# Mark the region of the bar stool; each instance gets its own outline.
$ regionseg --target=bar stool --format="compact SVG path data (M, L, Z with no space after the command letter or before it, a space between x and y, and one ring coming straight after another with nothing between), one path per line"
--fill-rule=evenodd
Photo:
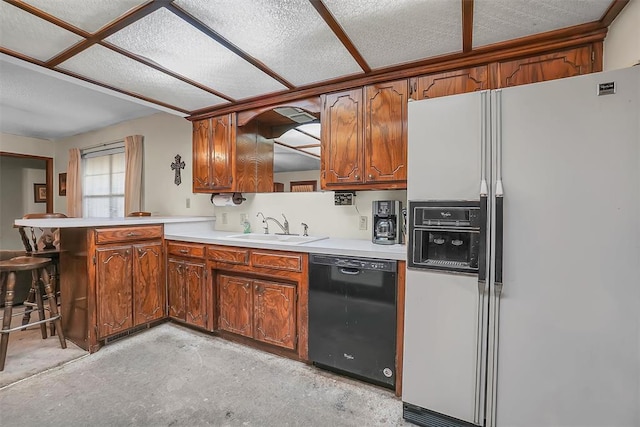
M39 321L30 322L27 326L32 325L40 325L41 332L43 340L47 338L46 323L51 322L55 325L62 350L66 348L66 343L61 323L61 319L51 285L47 268L51 263L51 259L43 258L25 256L14 258L0 262L0 287L6 286L4 313L2 319L2 327L0 341L0 371L4 370L9 338L10 333L23 329L25 325L11 328L11 320L14 315L13 310L14 289L16 281L16 271L32 271L32 288L38 289L38 282L42 280L49 303L50 317L46 319L41 292L35 292L36 303L40 317Z
M51 264L49 268L49 274L54 296L57 302L59 295L59 262L60 258L59 235L59 230L56 228L39 228L38 230L34 227L15 226L19 232L26 251L29 255L51 259ZM39 287L32 287L27 298L22 304L26 307L22 322L24 326L29 323L32 310L37 307L35 294L39 289ZM24 215L22 219L42 219L67 218L66 214L58 213L33 213ZM52 322L51 327L50 334L55 336L55 326ZM30 237L26 235L29 230Z

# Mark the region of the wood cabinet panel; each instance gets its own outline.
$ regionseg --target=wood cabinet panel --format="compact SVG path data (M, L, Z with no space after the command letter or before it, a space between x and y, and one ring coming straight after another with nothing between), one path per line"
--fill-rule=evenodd
M407 133L408 89L406 80L392 82L373 85L365 87L365 121L364 159L365 183L376 183L388 181L407 181Z
M97 301L97 332L98 338L103 338L133 327L132 304L132 286L131 282L132 272L132 249L128 246L113 248L97 248L96 253Z
M484 65L478 67L468 68L447 72L432 74L412 79L410 84L411 88L410 99L418 100L458 94L489 89L488 66Z
M205 191L209 190L210 184L210 176L211 140L211 119L205 119L193 122L193 135L192 139L193 147L193 164L192 175L193 177L192 184L194 192L201 191Z
M228 114L226 115L212 118L211 149L211 153L212 179L210 183L210 188L214 190L227 191L233 191L234 175L233 165L235 150L235 144L232 115Z
M497 79L499 87L508 87L581 75L593 72L593 62L592 45L575 48L538 56L509 61L499 62L497 67L498 77Z
M294 349L296 345L296 292L294 286L278 283L259 280L254 280L254 339L286 348Z
M218 325L220 329L248 337L253 337L253 294L251 284L251 280L234 276L218 275L218 284L219 318Z
M194 258L205 258L205 245L191 244L185 243L167 242L167 252L169 255L173 255Z
M165 316L165 308L166 304L165 297L164 263L163 261L162 242L154 242L152 243L133 245L133 300L134 326L160 319Z
M114 243L123 242L132 242L149 239L160 239L163 235L163 225L153 225L151 226L123 227L104 228L98 229L95 231L96 244Z
M249 249L239 248L232 248L220 246L207 246L207 255L209 259L216 261L223 262L231 264L248 265L249 261Z
M185 298L185 321L192 325L204 328L206 327L208 307L206 297L206 283L205 264L186 263L185 276L186 281Z
M186 284L186 268L183 261L181 261L169 258L167 262L168 290L168 315L172 318L185 321L186 313L185 298Z
M168 258L168 298L169 316L173 318L201 328L207 328L208 316L210 309L208 302L207 295L206 267L204 263L185 259Z
M264 252L256 250L251 250L251 265L254 267L260 267L281 270L293 271L298 272L302 271L302 255L293 255L280 253Z
M321 125L322 144L321 151L321 180L322 188L329 188L335 184L358 183L363 183L362 169L363 143L363 97L361 89L357 89L338 93L329 94L324 97L323 110Z

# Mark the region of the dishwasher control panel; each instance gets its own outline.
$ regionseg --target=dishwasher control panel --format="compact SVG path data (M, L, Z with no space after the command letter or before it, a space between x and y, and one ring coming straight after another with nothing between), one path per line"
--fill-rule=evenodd
M347 257L316 254L311 254L310 258L310 262L315 264L328 265L339 267L356 268L366 270L386 271L395 272L397 269L397 262L392 260Z

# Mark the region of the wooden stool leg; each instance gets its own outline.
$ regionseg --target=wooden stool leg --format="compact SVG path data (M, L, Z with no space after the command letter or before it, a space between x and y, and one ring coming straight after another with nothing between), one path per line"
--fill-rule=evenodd
M3 331L10 329L12 315L12 311L14 295L14 290L16 279L15 272L8 272L5 297L5 304L2 328ZM2 332L0 339L0 371L4 370L9 338L9 333Z
M54 297L54 301L57 307L58 304L57 295L57 271L55 263L52 263L51 268L51 272L49 275L49 279ZM54 336L56 332L56 327L55 322L49 322L50 330L50 336Z
M33 279L27 299L24 301L30 303L35 303L36 301L36 295L37 289L34 285ZM25 325L29 323L31 316L31 312L33 311L33 307L31 306L25 306L24 314L23 317L22 321L22 325Z
M58 314L58 310L55 297L53 294L52 287L49 279L49 275L46 268L41 268L41 277L44 284L46 294L48 298L51 315L53 317L57 317L54 321L58 332L58 336L62 350L66 348L66 342L62 328L61 320Z
M39 316L39 320L43 320L46 318L43 304L42 295L39 284L40 279L37 270L32 270L32 287L36 289L36 293L35 295L37 308ZM47 338L47 331L45 323L41 323L40 326L42 336L42 340Z

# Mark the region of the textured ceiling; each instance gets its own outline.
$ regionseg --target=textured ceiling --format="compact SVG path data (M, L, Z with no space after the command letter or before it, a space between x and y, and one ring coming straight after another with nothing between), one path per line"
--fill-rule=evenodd
M380 72L390 67L405 67L435 56L454 54L504 41L601 20L614 0L218 0L214 1L200 0L0 0L0 53L51 72L41 75L32 70L22 73L2 58L2 131L55 139L123 118L131 118L150 113L147 106L156 105L161 110L187 115L209 109ZM104 92L92 95L90 87L103 87L119 95L109 110ZM83 81L83 87L73 90L70 76ZM473 14L464 18L463 9L473 1ZM468 45L463 45L465 31L472 36ZM57 89L55 75L64 77ZM29 121L37 124L29 135ZM144 107L136 108L132 101L143 103ZM63 116L52 120L55 111ZM21 116L30 113L30 120Z

